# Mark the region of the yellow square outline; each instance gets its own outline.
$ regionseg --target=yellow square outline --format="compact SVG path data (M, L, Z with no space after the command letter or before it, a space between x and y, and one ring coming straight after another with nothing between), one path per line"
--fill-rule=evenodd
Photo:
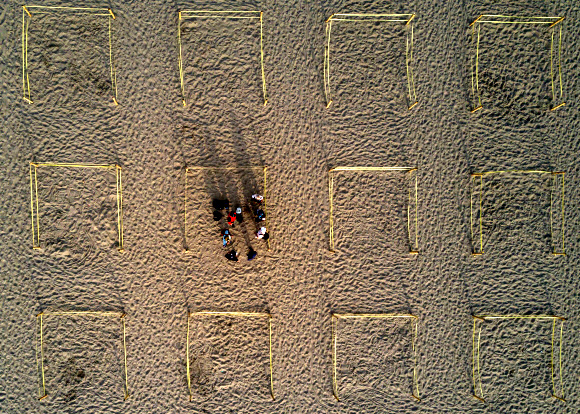
M118 251L124 252L123 218L122 193L122 170L121 166L117 165L80 164L66 163L36 163L30 162L29 173L30 178L31 208L32 244L33 249L41 249L40 242L39 207L38 188L37 169L41 167L83 168L108 169L115 169L116 177L117 216L118 235L119 243ZM35 219L36 212L36 221Z
M190 319L194 316L220 316L241 317L264 318L268 318L269 340L269 357L270 379L270 392L272 400L275 400L273 377L273 366L272 343L272 316L270 313L248 312L244 312L232 311L228 312L212 311L203 311L189 312L188 310L186 345L186 366L188 386L189 396L191 402L193 396L191 386L189 347L190 327Z
M32 18L31 8L37 14L48 14L54 12L71 12L75 14L87 14L95 16L104 16L108 17L109 50L111 83L113 95L112 99L115 105L118 105L117 98L117 87L116 72L113 61L112 38L112 22L116 17L110 8L86 8L55 6L47 6L23 5L22 24L22 54L23 76L23 99L30 104L34 104L31 98L31 93L28 70L28 30L30 21ZM37 8L39 10L46 10L36 12Z
M43 319L47 316L94 315L119 317L122 321L123 348L124 350L124 374L125 378L124 387L124 400L127 400L130 396L128 386L127 352L126 343L126 329L125 318L126 314L122 312L92 311L56 311L52 312L42 312L37 315L37 323L39 330L39 336L37 339L37 348L36 352L37 358L37 366L41 379L41 383L39 383L39 401L44 399L49 395L46 391L44 364L44 351L43 328ZM40 363L38 363L38 338L40 343Z

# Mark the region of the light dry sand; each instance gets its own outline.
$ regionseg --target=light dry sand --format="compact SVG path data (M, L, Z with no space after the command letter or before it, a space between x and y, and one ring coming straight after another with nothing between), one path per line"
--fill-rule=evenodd
M30 25L29 54L33 106L21 100L21 3L9 0L0 5L0 158L3 171L0 190L0 413L575 413L579 412L578 279L578 115L580 12L575 1L303 1L82 1L74 5L113 7L118 19L113 24L120 107L111 104L106 19L38 17ZM241 202L263 185L261 172L189 174L188 205L191 220L183 227L185 166L243 167L268 166L268 208L272 250L252 239L253 222L235 228L236 246L244 256L249 242L259 251L257 261L229 264L223 257L218 225L211 219L210 198L222 195ZM565 108L549 113L549 34L544 27L483 26L480 63L484 110L470 115L469 23L481 13L528 15L564 15ZM552 257L549 221L550 183L547 177L509 175L485 180L484 256L472 257L469 220L470 173L497 169L538 169L566 171L566 257ZM482 380L486 405L472 398L472 314L555 314L565 316L563 372L567 405L551 399L550 322L519 321L487 322L482 335ZM419 106L407 111L403 27L383 24L338 22L333 27L331 71L334 104L326 110L323 83L324 20L336 12L415 13L415 75ZM120 164L123 168L125 253L117 252L115 176L101 171L43 170L39 175L42 250L32 250L28 162L45 161ZM409 256L406 224L407 182L403 173L337 173L334 190L336 253L329 253L328 169L342 165L419 167L419 256ZM188 107L181 106L177 54L177 10L195 8L207 10L263 10L268 105L263 108L259 61L259 34L256 22L188 21L182 29ZM83 316L46 318L44 358L48 398L38 401L36 312L59 309L126 311L129 398L123 402L123 354L119 320ZM408 321L341 320L337 344L340 403L332 395L331 313L335 312L413 313L418 316L417 371L421 403L411 398L413 357ZM275 401L269 395L268 332L266 321L212 316L190 321L192 402L188 395L185 352L188 309L272 313ZM44 5L73 5L59 0L45 0Z

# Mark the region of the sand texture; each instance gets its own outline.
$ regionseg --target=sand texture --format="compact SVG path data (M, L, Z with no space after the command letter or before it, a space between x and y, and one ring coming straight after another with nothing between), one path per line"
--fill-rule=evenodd
M112 7L116 16L112 26L118 107L114 104L109 62L109 28L107 16L34 13L28 29L28 60L32 105L22 99L22 3L6 0L0 4L0 414L97 413L333 413L497 413L570 414L580 412L579 280L579 93L580 7L576 0L385 1L215 0L39 1L39 5ZM551 112L550 32L546 26L481 25L479 80L483 109L472 114L470 57L473 52L469 23L482 13L527 16L567 16L563 24L563 108ZM333 22L330 79L333 103L327 110L324 86L325 19L338 13L414 13L414 74L418 104L409 112L405 50L409 28L397 23ZM555 392L561 397L560 374L567 404L552 398L552 320L486 320L481 335L481 375L484 404L472 397L472 314L556 315L565 317L560 373L559 322L555 330ZM119 252L115 170L38 168L40 249L32 250L29 162L91 163L122 166L124 252ZM268 105L263 102L259 20L187 19L181 23L185 108L182 103L178 61L177 12L181 10L262 10ZM212 218L213 198L228 198L232 206L242 206L244 220L231 229L240 262L227 262L219 231L227 225ZM37 313L60 311L125 312L129 400L124 401L125 382L122 322L118 317L91 315L46 315L43 326L43 349L39 353ZM269 244L256 239L249 197L263 190L265 166ZM497 170L565 171L565 223L561 222L561 192L553 192L553 175L508 173L485 176L482 188L470 174ZM335 344L332 339L332 313L412 314L419 318L416 341L409 319L341 319ZM335 171L332 191L335 252L330 252L329 169L342 166L418 168L414 176L405 171ZM269 319L239 315L191 316L187 341L188 311L255 312L272 314L273 401L270 393ZM337 346L336 381L340 402L333 396L333 346ZM38 401L43 389L38 366L44 364L47 398ZM566 256L551 255L564 235ZM407 208L417 176L418 204ZM245 260L250 246L259 253L255 261ZM416 231L419 255L410 255ZM484 255L471 255L480 242ZM471 194L475 197L472 232ZM189 347L190 394L186 351Z

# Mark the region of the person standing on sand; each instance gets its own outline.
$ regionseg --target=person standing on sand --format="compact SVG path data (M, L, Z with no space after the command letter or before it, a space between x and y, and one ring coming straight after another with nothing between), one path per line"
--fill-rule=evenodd
M248 262L256 258L257 257L257 253L251 246L250 249L247 255Z
M243 222L242 209L241 207L237 207L236 210L236 217L237 221L241 223Z
M228 225L232 226L233 227L236 220L236 212L234 211L232 211L228 213Z
M228 246L232 243L232 238L230 233L229 230L225 229L227 230L222 230L222 240L223 246L224 248Z

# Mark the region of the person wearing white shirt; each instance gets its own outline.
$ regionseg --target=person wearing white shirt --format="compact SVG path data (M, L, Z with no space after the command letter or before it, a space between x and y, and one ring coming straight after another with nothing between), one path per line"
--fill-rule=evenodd
M267 235L267 231L266 227L262 227L257 231L256 236L256 238L261 239L265 239L263 238Z

